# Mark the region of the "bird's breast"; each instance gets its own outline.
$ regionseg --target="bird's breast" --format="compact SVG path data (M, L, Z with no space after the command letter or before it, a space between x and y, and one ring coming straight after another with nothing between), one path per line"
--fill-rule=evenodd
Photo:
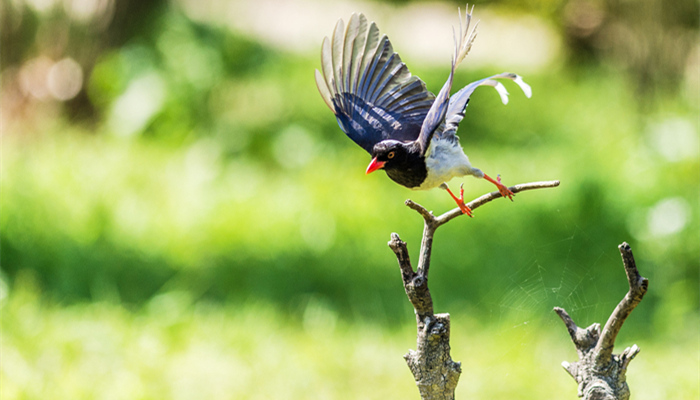
M443 183L448 181L455 177L467 175L471 172L472 167L468 158L459 144L447 139L437 139L433 138L426 154L425 161L427 174L425 179L419 186L414 188L417 190L427 190L437 187Z

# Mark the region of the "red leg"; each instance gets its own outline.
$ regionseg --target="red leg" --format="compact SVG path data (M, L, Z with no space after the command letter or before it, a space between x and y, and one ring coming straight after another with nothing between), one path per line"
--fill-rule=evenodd
M496 185L501 195L508 198L512 201L512 196L514 196L514 193L504 185L501 183L501 179L499 174L497 177L497 181L488 176L489 175L484 174L484 178L490 182Z
M445 183L445 188L447 191L455 201L463 213L463 214L467 214L469 217L473 217L471 209L464 203L463 194L464 193L463 184L460 187L460 196L458 199L447 186Z

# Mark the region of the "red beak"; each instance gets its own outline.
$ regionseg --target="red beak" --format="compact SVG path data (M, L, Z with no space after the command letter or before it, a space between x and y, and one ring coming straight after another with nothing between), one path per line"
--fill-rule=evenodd
M371 161L366 170L366 174L368 174L384 167L386 161L377 161L377 160L375 156Z

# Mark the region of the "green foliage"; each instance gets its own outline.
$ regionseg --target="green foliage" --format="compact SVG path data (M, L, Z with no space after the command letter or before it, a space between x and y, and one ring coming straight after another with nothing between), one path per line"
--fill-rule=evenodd
M347 318L379 318L396 323L405 307L392 256L385 245L389 232L398 231L414 252L419 244L420 219L401 204L407 196L438 211L454 206L442 191L409 192L379 175L364 177L365 154L343 136L311 84L288 87L284 82L303 82L314 66L312 62L291 59L285 69L274 67L263 74L237 78L221 85L270 88L297 118L273 117L270 125L264 99L242 112L217 105L212 115L196 125L233 122L215 133L187 139L187 144L175 145L170 137L148 134L168 126L169 102L140 137L115 137L107 134L87 135L77 127L60 124L51 129L63 131L20 140L6 139L5 166L14 173L3 175L2 217L2 247L5 269L11 279L21 269L37 270L47 295L66 300L99 299L105 288L120 300L137 306L159 292L175 289L192 292L195 297L235 301L260 298L294 312L304 295L322 295ZM497 302L511 294L494 292L500 278L514 273L542 284L537 313L583 295L587 304L573 304L582 308L617 302L623 290L615 245L631 240L643 271L660 290L650 292L648 303L666 304L664 294L670 286L682 285L695 301L698 293L689 286L697 276L697 208L697 196L690 183L697 179L697 157L669 163L651 144L654 132L638 134L648 122L639 119L622 82L601 71L583 81L570 81L565 74L527 77L536 92L531 101L515 94L506 108L489 91L477 91L460 130L463 144L473 163L491 174L502 172L506 183L560 178L561 188L518 196L513 204L501 200L479 210L474 220L458 219L438 234L431 285L446 310L453 304ZM648 233L652 207L669 197L687 210L680 230L668 234ZM467 194L474 197L492 187L467 177ZM653 314L670 306L640 310L640 321L658 320ZM668 114L683 118L684 108L670 104ZM561 285L585 277L591 284ZM590 317L605 318L606 307ZM122 55L104 62L123 63ZM185 135L182 124L172 136Z

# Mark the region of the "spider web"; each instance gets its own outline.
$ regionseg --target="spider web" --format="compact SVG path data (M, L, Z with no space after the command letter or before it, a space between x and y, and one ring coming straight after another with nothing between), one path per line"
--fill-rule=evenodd
M522 263L518 270L512 274L502 278L498 285L502 293L496 304L500 318L507 316L517 319L522 316L526 318L545 307L549 312L553 306L563 307L573 313L587 313L592 310L595 315L600 305L598 301L599 296L595 276L595 267L603 256L603 251L598 254L595 264L589 268L583 268L571 259L571 248L576 244L578 231L570 236L557 242L539 246L533 245L529 248L532 256L528 262ZM565 257L561 265L544 265L537 256L552 245L564 245L568 247Z
M553 241L540 241L536 238L521 249L519 255L512 264L515 269L512 273L500 276L493 282L494 294L487 299L481 300L478 306L488 310L489 322L498 329L500 334L507 334L516 329L520 335L520 343L513 343L513 346L527 346L536 338L537 334L545 331L556 334L561 330L562 344L569 345L566 329L559 318L552 310L556 306L564 308L579 326L585 327L596 322L603 325L619 300L611 301L611 296L604 296L600 287L609 287L609 283L601 282L599 276L601 269L621 263L619 259L612 259L610 248L605 248L596 238L579 225L568 223L558 214L557 221L570 235ZM587 255L584 261L580 260L580 252L585 249Z

